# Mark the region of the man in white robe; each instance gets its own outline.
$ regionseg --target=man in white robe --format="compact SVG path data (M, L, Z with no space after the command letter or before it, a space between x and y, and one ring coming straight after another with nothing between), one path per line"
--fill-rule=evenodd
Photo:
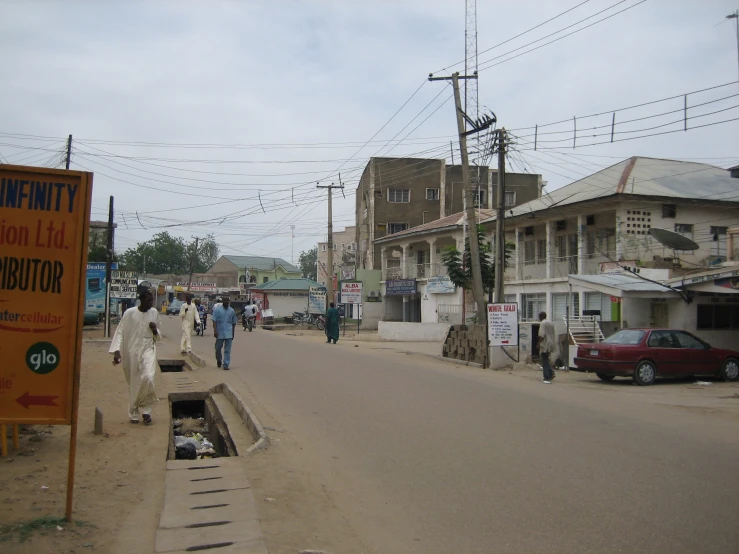
M181 349L181 354L189 354L192 350L192 342L191 337L195 324L199 325L199 317L197 307L192 302L192 296L188 295L186 299L186 303L182 305L180 312L182 330Z
M122 363L124 372L129 388L129 418L132 423L139 423L139 418L142 414L144 423L149 426L152 422L151 413L154 404L158 401L154 384L157 360L155 343L162 339L157 329L158 313L153 306L153 296L149 290L139 294L140 305L125 312L117 328L110 347L109 352L114 354L113 365Z

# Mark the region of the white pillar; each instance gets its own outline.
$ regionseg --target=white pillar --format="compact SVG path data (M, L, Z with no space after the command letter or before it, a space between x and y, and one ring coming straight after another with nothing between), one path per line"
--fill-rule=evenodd
M555 239L554 222L550 221L545 222L546 228L546 278L550 279L554 278L555 256Z
M437 239L433 238L429 240L430 247L429 248L429 259L430 269L429 273L427 277L431 276L435 276L440 273L436 267L437 260L436 255L436 249Z
M615 229L616 235L615 239L616 243L616 260L620 262L623 258L623 251L622 238L624 231L622 228L622 219L618 211L616 213L616 225Z
M578 257L577 264L577 274L582 276L585 272L586 242L587 241L586 234L586 216L580 214L577 218L577 253Z
M514 230L515 256L516 261L515 272L515 280L523 280L523 274L524 258L523 253L521 250L523 246L523 243L520 239L519 227L515 227Z
M401 245L402 250L401 263L402 278L404 279L408 278L408 256L409 244L405 244Z
M375 245L375 230L376 226L375 217L375 171L374 160L370 158L369 169L369 189L368 222L369 226L368 233L367 262L367 268L371 270L374 269Z
M381 277L382 281L387 279L387 250L386 248L382 248L381 253Z
M446 164L445 160L440 160L440 189L439 193L440 211L440 218L447 216L446 209L446 195L445 197L446 189Z

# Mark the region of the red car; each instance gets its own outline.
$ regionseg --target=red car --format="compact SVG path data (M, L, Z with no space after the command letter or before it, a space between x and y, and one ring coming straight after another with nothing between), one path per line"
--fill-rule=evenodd
M575 361L578 370L594 372L601 380L609 381L616 377L632 377L634 382L640 385L648 385L653 384L657 376L713 376L723 380L736 381L739 376L739 352L715 348L686 331L671 329L625 329L617 332L600 343L579 344Z

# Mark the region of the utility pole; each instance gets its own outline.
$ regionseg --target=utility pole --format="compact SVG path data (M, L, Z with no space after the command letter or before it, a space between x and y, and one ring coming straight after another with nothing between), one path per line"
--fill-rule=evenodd
M467 147L467 135L479 132L487 127L470 120L463 111L459 86L459 79L477 79L477 75L467 76L460 76L457 71L450 77L435 77L429 75L429 81L442 80L451 80L453 85L456 114L462 164L462 172L465 198L472 199L475 193L475 189L472 185L470 175ZM473 297L477 305L477 324L482 325L486 320L486 311L480 263L477 222L474 202L467 202L466 211L470 238L469 242L470 246ZM471 131L465 131L465 120L473 127ZM488 126L494 121L489 121Z
M506 133L505 128L497 130L498 138L498 176L497 199L496 237L495 270L495 303L502 303L504 300L504 282L505 260L505 227L504 223L505 215L505 166L506 144Z
M726 16L726 19L735 19L736 31L737 45L737 49L738 67L739 65L739 10L736 10L734 13ZM738 76L739 78L739 73Z
M66 169L69 170L70 168L71 157L72 141L72 137L71 133L68 137L67 147L66 164Z
M109 202L109 214L107 232L106 265L106 277L105 308L105 322L104 337L109 339L110 335L111 316L110 311L110 288L114 248L114 197L110 195ZM68 150L67 165L67 169L69 165L69 152ZM71 145L71 135L68 143Z
M190 270L188 284L188 291L189 293L192 282L192 278L195 260L196 259L200 237L190 237L195 239L195 245L193 253L191 257L190 266Z
M291 231L291 264L295 265L294 254L294 233L295 225L290 225Z
M334 280L333 259L333 242L332 219L332 189L343 189L343 185L334 185L333 183L330 185L321 185L317 184L317 188L323 188L328 190L328 222L327 237L328 259L327 263L328 267L328 273L329 281L327 289L327 303L329 304L334 301L334 297L333 284Z

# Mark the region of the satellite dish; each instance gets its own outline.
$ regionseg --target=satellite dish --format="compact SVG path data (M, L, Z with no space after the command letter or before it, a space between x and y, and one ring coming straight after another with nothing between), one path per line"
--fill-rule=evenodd
M665 246L674 250L691 251L699 249L699 245L692 240L678 233L664 229L654 228L649 228L649 234L657 240L657 241Z

